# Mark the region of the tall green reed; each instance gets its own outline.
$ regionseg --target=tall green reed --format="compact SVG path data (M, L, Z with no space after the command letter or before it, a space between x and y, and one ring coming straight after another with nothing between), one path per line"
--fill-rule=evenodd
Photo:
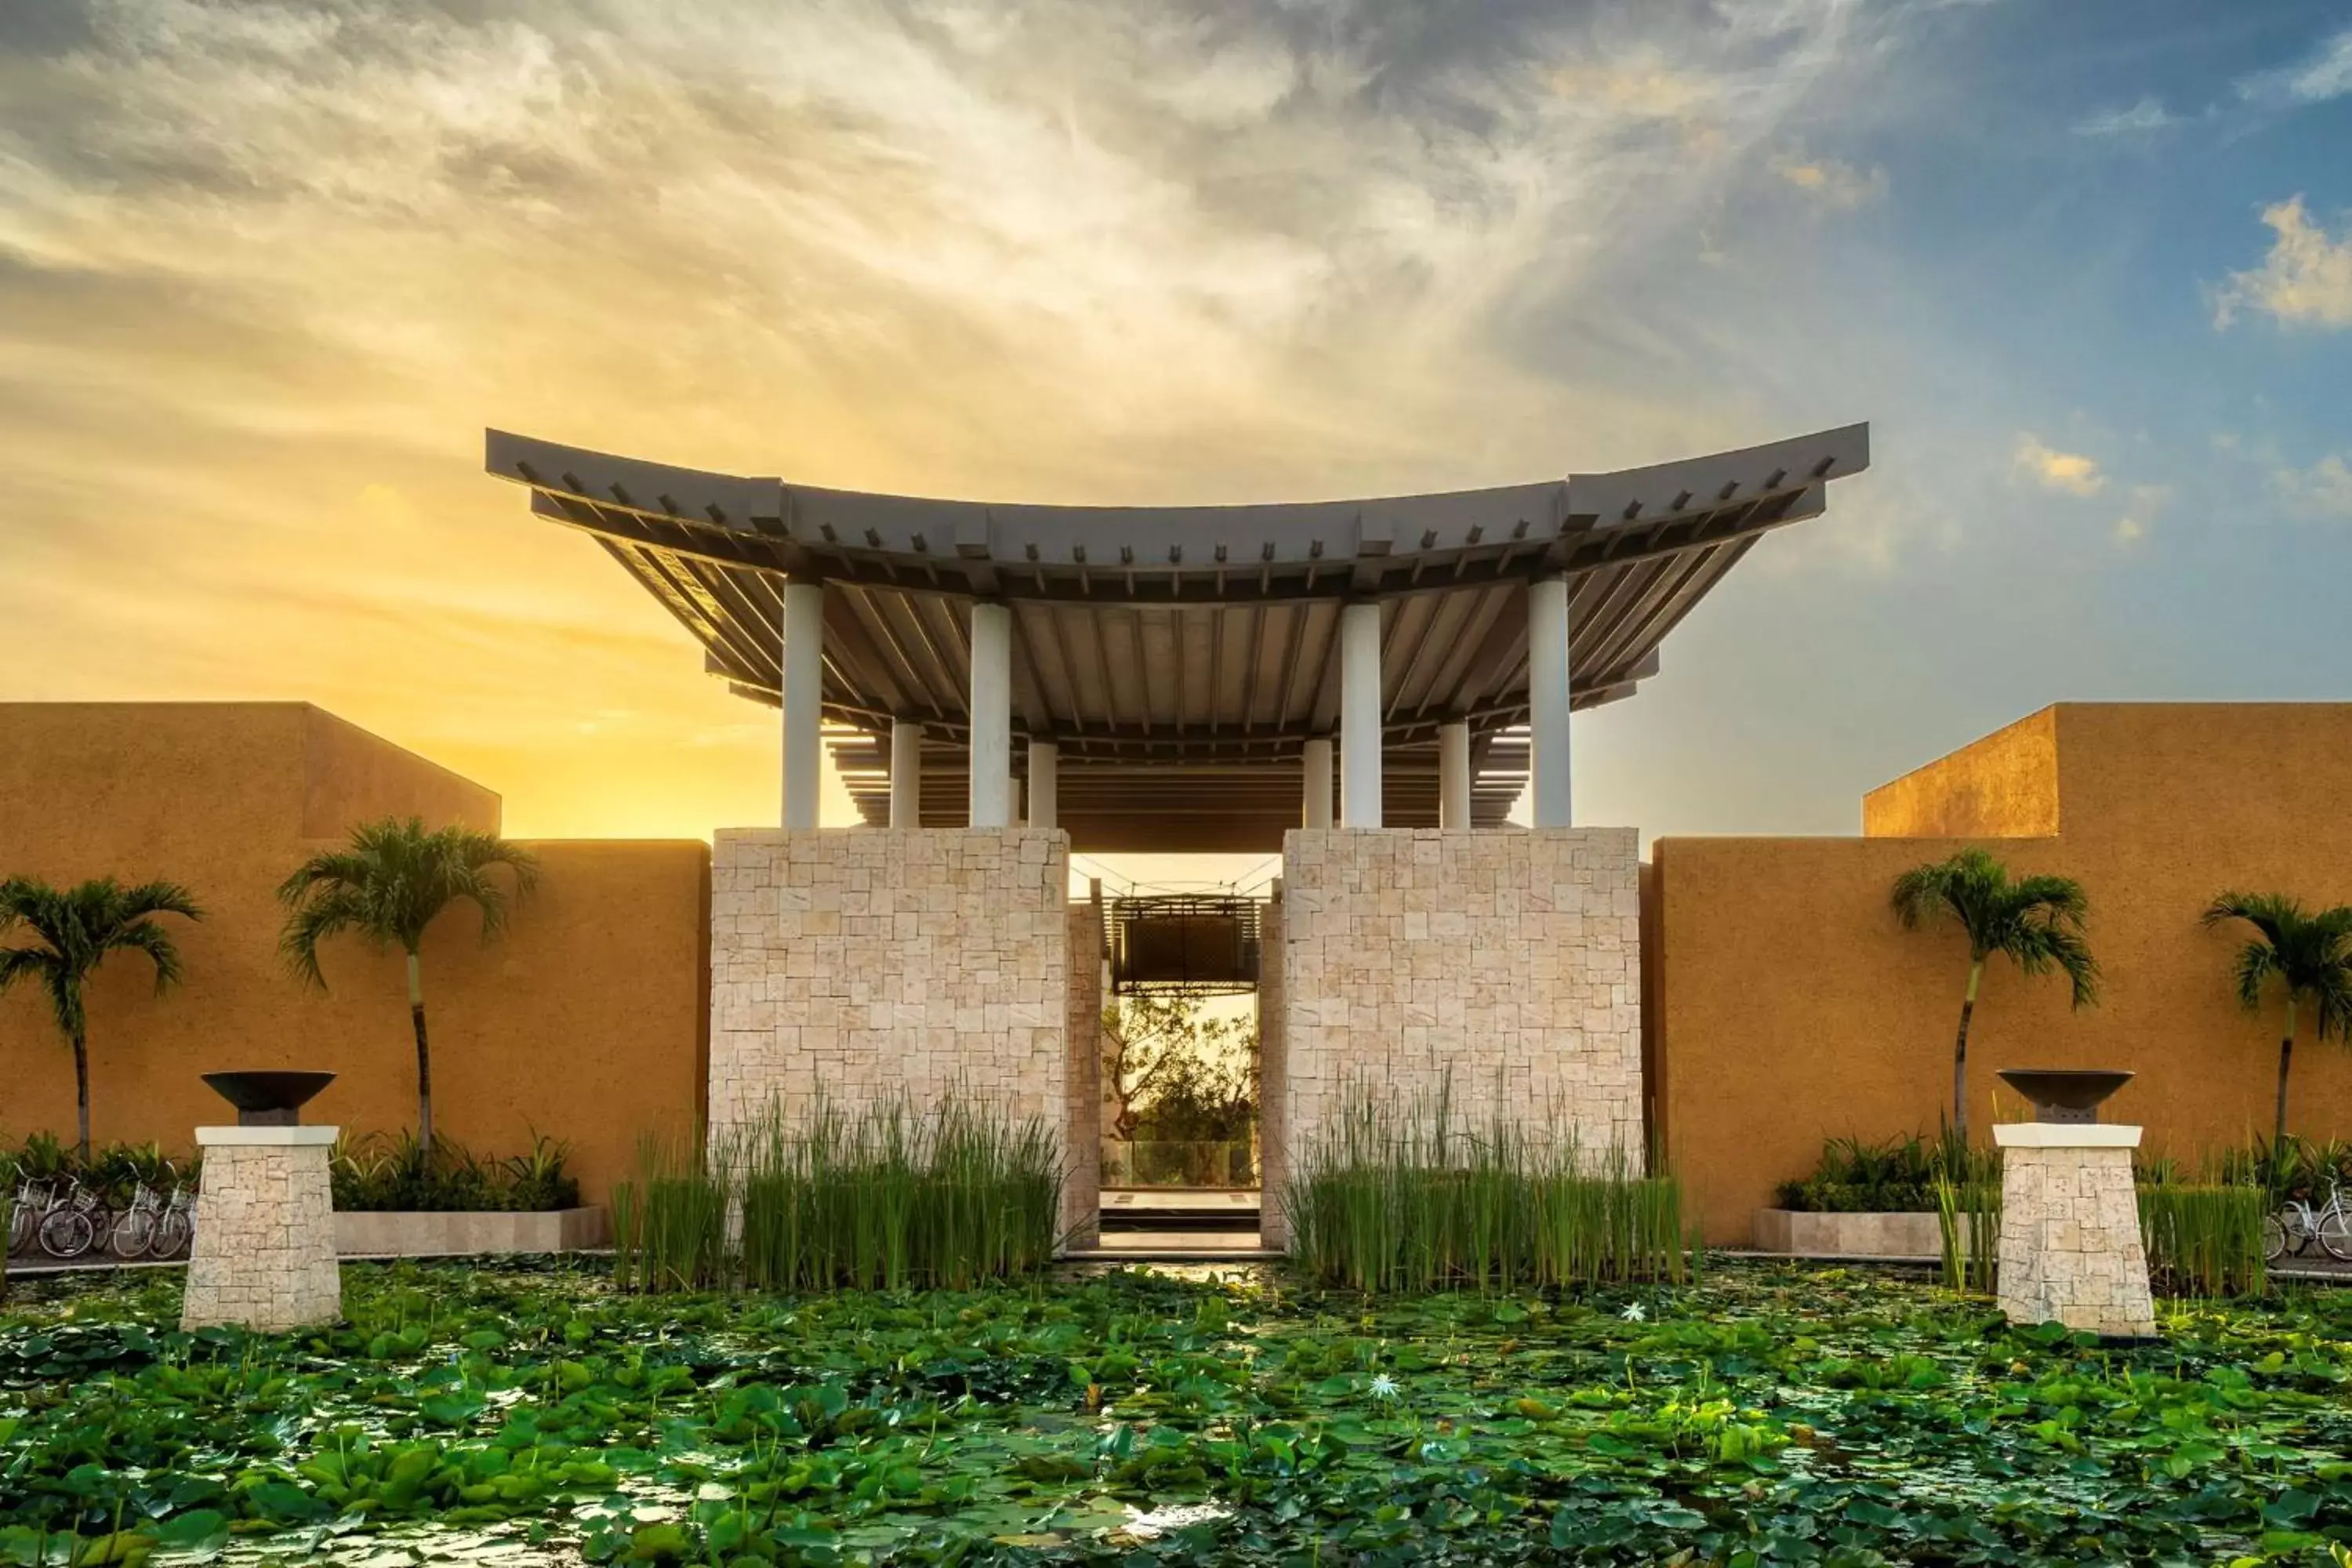
M2143 1241L2154 1287L2161 1294L2217 1297L2262 1294L2268 1286L2262 1228L2270 1204L2264 1188L2252 1185L2197 1185L2166 1183L2139 1186L2137 1197Z
M1434 1094L1398 1104L1357 1088L1304 1156L1285 1196L1292 1226L1292 1256L1308 1274L1328 1283L1367 1291L1560 1286L1661 1279L1680 1282L1689 1275L1679 1184L1671 1176L1649 1177L1621 1150L1585 1152L1572 1140L1545 1141L1498 1111L1475 1129L1457 1119L1448 1082Z
M957 1095L925 1114L901 1096L847 1115L823 1100L797 1118L774 1104L684 1163L664 1147L638 1179L615 1190L616 1278L625 1289L688 1289L729 1287L763 1290L954 1288L1035 1270L1054 1256L1063 1177L1058 1145L1045 1123L1013 1117ZM675 1236L667 1254L653 1244Z
M646 1135L639 1140L636 1173L614 1185L613 1202L616 1281L624 1288L650 1293L713 1289L724 1282L727 1270L726 1233L730 1194L699 1141Z
M2234 1296L2262 1293L2267 1287L2261 1230L2269 1202L2263 1187L2247 1185L2195 1185L2160 1179L2137 1185L2143 1248L2154 1292L2163 1295ZM2001 1191L1999 1182L1958 1184L1940 1180L1937 1186L1944 1284L1956 1290L1991 1293L1997 1289Z
M1998 1173L1990 1179L1954 1180L1950 1175L1938 1175L1934 1189L1939 1232L1943 1284L1949 1289L1990 1294L1996 1288L2002 1189Z

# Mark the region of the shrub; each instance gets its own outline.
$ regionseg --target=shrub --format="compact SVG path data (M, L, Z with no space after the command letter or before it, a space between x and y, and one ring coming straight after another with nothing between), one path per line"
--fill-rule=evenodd
M1292 1227L1292 1258L1323 1283L1366 1290L1572 1285L1685 1279L1688 1270L1679 1184L1673 1177L1644 1177L1621 1150L1590 1154L1570 1141L1547 1143L1498 1115L1482 1132L1455 1126L1447 1092L1402 1109L1357 1090L1320 1139L1307 1151L1285 1197Z
M2339 1184L2352 1192L2352 1143L2336 1138L2314 1142L2291 1134L2283 1140L2268 1141L2257 1138L2247 1147L2224 1151L2205 1162L2211 1179L2221 1184L2255 1186L2268 1193L2273 1206L2289 1198L2323 1203L2331 1185Z
M1852 1136L1828 1139L1813 1174L1781 1184L1775 1194L1779 1207L1815 1213L1938 1212L1937 1184L1948 1181L1963 1186L1988 1180L1999 1183L1998 1152L1970 1146L1948 1126L1932 1141L1916 1133L1872 1142Z
M430 1153L413 1133L404 1131L339 1140L331 1156L331 1180L334 1207L345 1212L535 1212L575 1207L580 1200L578 1181L567 1172L569 1145L541 1136L528 1153L503 1158L479 1156L447 1138L436 1137Z

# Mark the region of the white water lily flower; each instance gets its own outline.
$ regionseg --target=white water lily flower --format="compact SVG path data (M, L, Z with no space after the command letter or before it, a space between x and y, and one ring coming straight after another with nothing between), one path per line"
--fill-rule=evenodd
M1639 1302L1631 1302L1625 1307L1621 1314L1622 1320L1629 1322L1641 1322L1645 1321L1646 1315L1644 1309Z
M1386 1373L1380 1373L1372 1377L1369 1390L1375 1398L1386 1400L1397 1397L1399 1391L1399 1384Z

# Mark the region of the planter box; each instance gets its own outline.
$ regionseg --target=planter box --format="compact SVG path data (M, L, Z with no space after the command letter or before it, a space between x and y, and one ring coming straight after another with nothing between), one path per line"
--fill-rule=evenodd
M1941 1232L1937 1213L1814 1213L1766 1208L1756 1211L1752 1240L1758 1250L1786 1254L1940 1259Z
M337 1253L342 1257L389 1256L414 1257L509 1253L548 1253L599 1247L609 1244L606 1211L601 1206L583 1206L565 1210L530 1212L336 1212L334 1217Z

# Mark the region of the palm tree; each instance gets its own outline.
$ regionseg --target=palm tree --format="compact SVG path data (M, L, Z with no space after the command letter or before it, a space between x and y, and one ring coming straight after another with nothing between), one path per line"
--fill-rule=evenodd
M1994 954L2007 955L2030 977L2055 969L2064 973L2072 985L2072 1005L2077 1008L2096 1002L2098 970L2084 937L2088 901L2080 885L2070 878L2033 875L2011 884L2002 862L1982 848L1969 848L1943 861L1919 866L1897 878L1891 893L1894 910L1906 929L1916 929L1942 912L1958 921L1969 936L1970 963L1955 1044L1953 1129L1963 1142L1967 1137L1966 1059L1969 1031L1986 962Z
M419 953L425 929L452 901L468 900L478 908L486 944L505 929L509 895L490 872L498 866L509 869L517 897L530 893L536 882L536 859L530 852L494 835L454 826L428 832L420 818L386 818L353 828L348 847L315 856L287 879L278 892L289 912L280 937L280 951L299 978L325 990L318 950L321 940L347 931L362 935L380 950L396 944L405 955L408 994L416 1054L420 1145L428 1152L434 1147L430 1062Z
M2276 1082L2273 1149L2282 1147L2285 1136L2288 1079L2300 1001L2308 996L2314 1003L2318 1037L2352 1040L2352 908L2336 907L2311 916L2296 900L2281 895L2224 892L2205 910L2201 922L2209 928L2233 920L2245 921L2259 933L2240 951L2235 965L2238 996L2247 1010L2258 1010L2266 984L2275 976L2284 987L2284 1011Z
M203 915L187 889L172 882L153 882L126 889L109 877L60 890L35 879L13 878L0 883L0 932L20 924L30 929L40 945L0 947L0 994L20 981L34 981L46 992L58 1026L72 1046L77 1078L79 1154L85 1169L91 1157L86 982L110 952L134 950L146 953L153 965L158 995L182 978L182 965L171 936L152 918L165 913L199 921Z

